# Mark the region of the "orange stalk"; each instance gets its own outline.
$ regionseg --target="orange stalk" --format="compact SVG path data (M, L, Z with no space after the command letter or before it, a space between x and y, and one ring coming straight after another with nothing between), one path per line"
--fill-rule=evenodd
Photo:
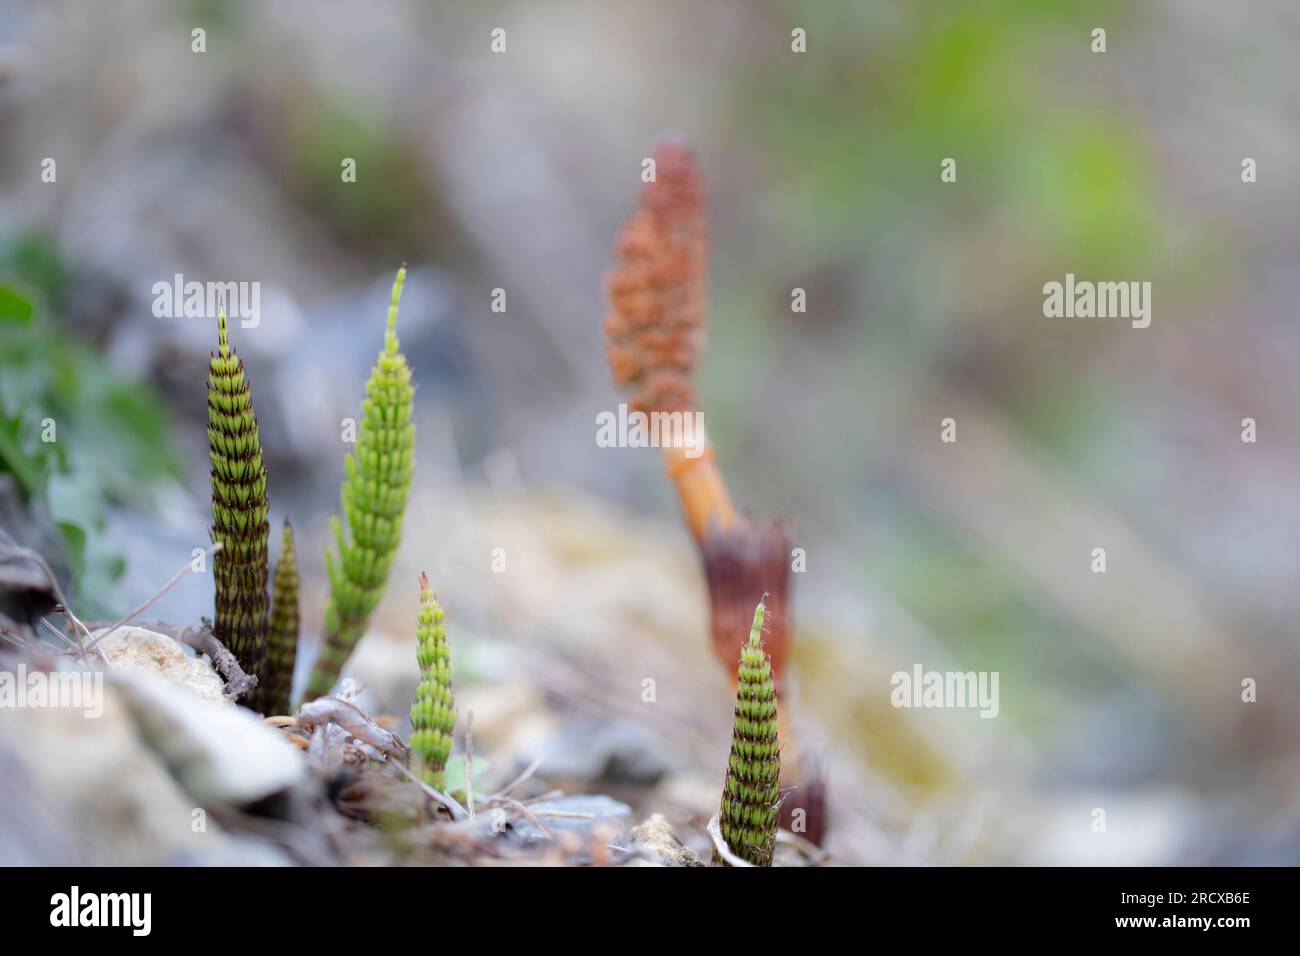
M691 531L697 542L702 542L710 529L729 530L736 526L737 517L720 470L716 464L714 448L708 445L698 457L688 457L684 448L663 448L667 473L677 489Z

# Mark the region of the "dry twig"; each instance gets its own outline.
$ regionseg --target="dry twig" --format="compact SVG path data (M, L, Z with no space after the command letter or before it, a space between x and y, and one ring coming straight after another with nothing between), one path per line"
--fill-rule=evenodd
M475 809L472 772L473 748L473 710L469 707L467 714L465 737L465 753L464 757L466 789L466 794L468 806L468 813L471 820L475 818Z
M394 757L403 762L407 759L407 749L400 739L390 732L380 727L355 705L335 697L322 697L302 705L297 716L298 725L308 731L333 723L345 730L351 737L374 748L385 756Z
M503 799L518 786L530 779L539 768L543 762L543 758L539 757L532 762L526 769L507 785L488 797L488 800Z
M434 788L418 778L403 764L390 760L389 763L418 785L426 794L446 808L455 820L469 819L469 813L453 797Z

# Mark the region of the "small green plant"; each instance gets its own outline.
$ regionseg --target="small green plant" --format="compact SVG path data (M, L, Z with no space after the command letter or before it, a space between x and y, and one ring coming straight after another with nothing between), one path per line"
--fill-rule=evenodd
M417 628L417 658L420 670L420 680L410 715L412 730L409 743L413 769L420 778L437 790L445 789L445 768L451 752L455 719L451 661L444 623L444 612L429 588L427 575L422 573L420 579L420 604Z
M255 692L264 714L285 714L289 711L292 680L295 666L300 625L299 584L292 526L286 517L283 525L281 550L274 577L273 585L268 658L263 680Z
M384 592L389 570L400 543L403 517L413 469L415 427L412 421L413 390L410 368L400 350L395 325L405 274L404 266L398 273L392 290L385 344L368 379L355 450L345 457L345 477L341 490L342 519L335 515L332 525L337 554L327 550L325 558L330 587L326 605L323 644L306 691L309 698L329 694Z
M762 646L762 634L765 606L761 600L755 610L748 642L742 649L739 667L733 736L721 807L720 831L731 852L755 866L772 866L780 808L779 781L781 764L777 727L777 704L770 658ZM714 865L728 865L715 852Z
M241 359L229 345L225 309L218 313L219 350L210 356L208 396L212 505L212 540L223 547L213 558L216 590L214 634L235 656L246 672L263 680L267 653L268 609L268 544L269 534L267 484L257 423Z

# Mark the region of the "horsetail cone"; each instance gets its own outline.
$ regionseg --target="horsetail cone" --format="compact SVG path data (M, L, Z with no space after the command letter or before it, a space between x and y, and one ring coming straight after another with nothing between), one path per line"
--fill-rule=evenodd
M255 693L264 714L288 714L290 707L291 686L295 667L300 625L299 586L292 527L287 517L283 523L281 549L273 580L268 659L263 680Z
M429 588L427 575L422 573L420 579L420 604L417 628L417 659L420 671L420 680L410 715L412 731L409 743L413 769L422 780L439 791L445 788L445 767L451 751L455 720L451 662L444 624L444 612Z
M405 267L398 272L392 291L385 342L368 379L355 448L345 458L345 478L341 488L342 518L335 516L331 523L335 546L324 555L330 586L325 612L323 643L307 688L308 698L329 694L383 594L389 571L400 542L403 516L412 475L415 428L412 420L413 390L410 367L399 349L396 327L397 310L405 277Z
M229 345L227 319L223 308L218 315L219 349L209 357L208 402L212 505L211 539L222 546L213 559L216 589L214 634L234 655L244 670L262 681L267 651L268 609L268 518L267 482L256 419L241 359Z
M761 644L765 605L761 601L756 607L748 643L742 649L739 667L733 737L720 814L720 831L731 852L755 866L772 866L780 809L779 781L780 773L780 752L777 729L777 702L770 659ZM727 865L715 851L714 864Z

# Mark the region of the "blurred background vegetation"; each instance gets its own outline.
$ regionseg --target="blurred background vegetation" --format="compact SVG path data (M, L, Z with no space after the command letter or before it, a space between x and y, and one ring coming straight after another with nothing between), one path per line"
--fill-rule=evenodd
M413 267L402 336L420 382L420 459L439 523L464 506L447 488L561 492L610 503L674 529L677 505L652 456L606 453L593 444L595 414L613 405L598 332L611 243L639 188L640 160L666 131L695 146L711 186L713 316L701 384L709 426L738 499L756 510L793 515L809 569L797 582L801 685L856 765L927 793L959 777L992 786L1007 753L1020 789L1095 805L1097 791L1176 823L1130 841L1133 861L1300 859L1294 708L1300 557L1297 298L1300 15L1291 1L1001 2L420 3L0 2L0 468L9 476L4 519L21 512L35 535L47 524L83 600L120 611L148 595L205 539L204 364L213 333L208 323L153 318L150 288L173 277L262 282L262 326L234 332L253 379L276 512L291 513L309 542L335 504L340 467L336 422L353 407L377 340L385 286L400 261ZM889 710L887 674L914 663L1002 673L1002 719L969 722ZM1071 272L1083 279L1152 281L1153 325L1043 318L1042 286ZM161 607L177 619L210 612L211 593L182 587ZM1087 862L1094 850L1061 836L1043 855ZM1240 704L1240 680L1261 678L1260 708ZM940 419L958 420L958 444L939 445ZM304 573L320 577L319 547L306 543ZM1091 574L1092 548L1108 548L1108 574ZM1259 444L1240 442L1242 418L1259 421ZM507 30L507 54L488 52L492 28ZM945 156L958 160L958 183L939 183ZM58 159L58 184L40 182L45 156ZM357 183L340 183L341 158L357 160ZM808 312L790 312L792 288L807 289ZM39 441L43 418L58 421L58 443ZM207 29L207 53L190 52L192 28ZM1107 52L1090 52L1092 28L1107 29ZM808 53L790 52L794 27L807 30ZM1258 160L1259 182L1240 180L1245 156ZM489 310L496 287L509 293L507 314ZM847 682L846 660L872 669Z
M45 235L16 236L0 257L0 346L4 356L0 390L0 474L3 484L5 526L19 529L28 546L38 546L65 575L85 615L118 613L121 601L115 585L125 568L124 557L104 533L109 507L144 508L157 485L180 476L171 444L169 416L160 396L147 384L123 376L89 344L63 326L57 316L71 293L68 270ZM41 537L51 529L58 529L54 539Z

